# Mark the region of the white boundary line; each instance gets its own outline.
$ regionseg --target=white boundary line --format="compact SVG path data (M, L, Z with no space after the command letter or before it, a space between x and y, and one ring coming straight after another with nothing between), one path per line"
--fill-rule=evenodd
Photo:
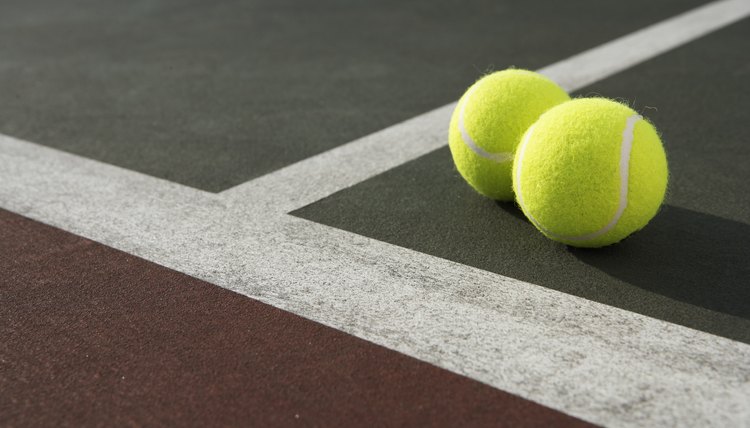
M0 206L197 277L595 423L617 426L670 425L693 426L736 426L750 422L750 346L363 237L284 214L442 146L452 104L216 195L0 135ZM746 0L730 0L709 4L542 70L569 89L590 83L749 15L750 5ZM666 46L661 36L678 34ZM613 59L618 67L596 65ZM602 73L593 77L586 70Z

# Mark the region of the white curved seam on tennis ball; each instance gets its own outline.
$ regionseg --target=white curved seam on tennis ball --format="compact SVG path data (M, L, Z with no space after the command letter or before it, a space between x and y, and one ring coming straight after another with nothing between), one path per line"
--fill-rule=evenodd
M528 211L523 202L521 183L520 177L521 175L522 161L526 146L533 131L533 126L528 130L519 150L516 180L517 184L519 204L530 220L541 230L548 235L557 239L564 241L586 241L594 239L605 234L614 228L619 221L627 207L629 178L629 164L634 137L634 128L637 122L642 119L642 115L634 114L627 119L621 142L619 166L620 179L619 198L618 208L611 220L602 228L594 232L582 235L576 235L572 236L556 234L543 227Z
M497 163L511 161L513 158L513 153L505 152L492 153L486 151L477 145L470 136L465 128L464 119L465 109L471 95L478 85L478 83L470 88L466 95L459 112L458 126L462 137L462 141L474 152L478 155Z

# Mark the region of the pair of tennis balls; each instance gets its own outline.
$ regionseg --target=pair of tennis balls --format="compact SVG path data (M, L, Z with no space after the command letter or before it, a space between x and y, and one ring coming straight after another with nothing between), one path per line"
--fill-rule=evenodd
M546 236L556 241L579 247L600 247L618 242L646 225L656 214L664 198L668 174L665 152L655 128L628 106L603 98L571 99L563 89L542 75L526 70L510 69L486 75L471 86L459 101L451 119L448 143L457 169L467 182L482 195L499 200L516 200L526 217Z

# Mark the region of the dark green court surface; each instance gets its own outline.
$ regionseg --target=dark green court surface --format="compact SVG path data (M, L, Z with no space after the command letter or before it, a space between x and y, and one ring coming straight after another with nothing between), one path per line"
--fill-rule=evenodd
M668 154L671 175L667 204L648 227L615 246L594 250L575 249L547 240L527 221L513 203L497 204L476 194L459 178L446 147L297 211L294 215L419 251L714 334L750 343L750 143L746 102L750 94L750 55L736 50L750 39L750 21L746 20L580 91L578 96L596 94L624 98L655 123L663 135Z
M547 0L530 5L525 1L436 1L414 4L399 1L339 0L170 1L166 0L36 1L3 1L0 23L0 132L205 190L219 191L455 100L465 86L483 71L513 66L539 68L702 4L699 0L604 2L597 0L562 2Z

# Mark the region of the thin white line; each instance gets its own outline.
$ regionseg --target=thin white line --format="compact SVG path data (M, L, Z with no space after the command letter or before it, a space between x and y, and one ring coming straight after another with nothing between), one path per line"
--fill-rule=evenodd
M581 235L565 235L556 233L543 226L532 214L525 205L523 196L521 175L521 171L523 164L523 158L529 140L533 132L533 125L526 134L521 147L517 161L516 172L516 185L518 192L517 196L519 203L527 217L541 230L546 234L559 240L566 241L582 242L594 239L607 233L615 227L627 207L628 200L629 166L630 157L634 136L634 128L637 122L642 119L642 115L634 114L627 119L623 132L620 147L619 170L619 183L618 208L608 223L603 227L596 231Z
M682 45L747 17L750 13L750 0L724 0L709 3L586 51L544 68L538 71L556 82L569 91L580 89Z
M465 145L470 148L473 152L482 157L497 163L507 162L513 160L513 153L505 152L498 152L494 153L486 151L476 144L467 131L464 124L465 110L471 96L481 82L480 80L470 88L466 94L459 110L458 126L462 139Z

